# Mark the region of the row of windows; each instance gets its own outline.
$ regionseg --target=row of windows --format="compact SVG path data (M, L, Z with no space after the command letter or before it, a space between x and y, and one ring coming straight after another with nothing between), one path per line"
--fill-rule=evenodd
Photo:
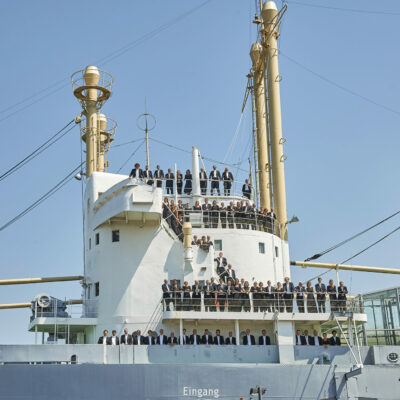
M120 231L118 230L113 230L112 233L112 242L119 242L120 240ZM100 243L100 233L96 233L95 236L95 245L99 245ZM91 238L89 238L89 251L91 248L91 242L92 244Z
M94 283L94 295L97 296L95 297L99 296L100 289L100 285L99 282L98 282ZM91 297L91 292L92 286L93 284L88 284L87 291L87 297L89 300L92 296Z
M120 231L118 230L113 230L112 233L112 242L119 242L120 240ZM216 253L223 250L222 241L217 239L214 243ZM259 253L261 254L265 254L265 243L261 242L259 242ZM100 233L96 233L95 238L95 244L98 245L100 244ZM279 258L279 249L276 245L275 248L275 256ZM91 238L89 238L89 251L91 248Z

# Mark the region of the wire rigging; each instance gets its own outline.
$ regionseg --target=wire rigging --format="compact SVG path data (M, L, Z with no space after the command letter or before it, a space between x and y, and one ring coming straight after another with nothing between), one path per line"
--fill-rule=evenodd
M322 80L340 89L345 92L362 99L365 101L370 103L396 115L400 115L400 111L398 111L378 102L374 100L345 87L322 75L309 68L296 60L280 51L280 55L281 55L293 63Z
M118 170L117 172L120 172L131 159L143 145L144 144L146 140L144 139L143 138L141 142L131 154L128 158L121 166Z
M206 0L206 1L195 7L173 18L167 22L159 26L129 43L94 62L94 64L101 66L106 64L121 56L130 50L151 39L160 33L164 31L191 15L212 1L213 0ZM1 118L0 121L1 122L20 112L21 112L53 94L54 94L70 84L69 81L69 77L67 77L50 85L29 96L26 98L15 103L0 111L1 114L13 109L42 94L47 93L35 100ZM45 92L56 87L55 89L49 93ZM68 81L67 83L62 84L64 81ZM58 87L57 86L63 84Z
M74 119L58 131L32 152L23 159L16 164L5 172L0 176L0 181L5 179L31 161L47 149L57 142L69 132L77 126L75 125L67 129L69 126L75 122ZM62 131L67 130L64 132Z
M60 181L41 197L20 213L0 227L0 231L2 231L16 222L42 203L53 195L64 186L72 179L74 179L75 173L80 170L84 163L81 163L75 168L70 172Z
M389 15L395 16L399 16L400 14L399 12L386 11L374 10L356 9L350 8L346 8L330 6L317 4L305 3L297 1L291 0L286 0L286 3L291 4L304 6L308 7L325 9L339 11L358 13L367 14Z
M304 260L306 262L313 260L315 260L328 253L340 247L354 239L373 229L378 226L389 220L399 214L400 214L400 210L380 221L375 224L352 236L338 243L323 251L319 253L317 253L310 257ZM347 260L345 261L347 261L351 259L351 258Z

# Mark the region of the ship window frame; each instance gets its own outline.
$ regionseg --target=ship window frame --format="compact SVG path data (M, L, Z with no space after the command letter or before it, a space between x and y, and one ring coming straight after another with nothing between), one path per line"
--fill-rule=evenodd
M214 251L223 251L222 240L223 239L215 239L214 242Z
M259 253L261 254L265 254L265 243L263 242L259 242L258 245L259 249Z
M95 297L98 297L100 293L100 284L101 283L97 282L93 285L95 285Z
M91 238L89 238L89 250L91 250Z
M278 258L279 258L279 247L277 246L275 246L275 257Z
M112 230L112 241L113 243L118 242L120 242L120 230L118 229L116 230Z
M95 244L98 245L100 244L100 234L98 231L95 235Z

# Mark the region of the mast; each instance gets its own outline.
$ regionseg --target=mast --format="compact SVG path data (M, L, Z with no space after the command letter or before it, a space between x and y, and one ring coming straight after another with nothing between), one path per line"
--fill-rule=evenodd
M260 43L254 43L251 48L250 54L253 65L253 89L255 106L256 122L257 151L258 171L259 184L260 206L261 209L271 209L271 196L270 189L271 185L269 173L269 160L267 134L266 113L265 90L264 70L265 70L262 47Z
M280 91L280 80L278 62L278 52L277 39L279 35L278 11L274 1L269 1L263 4L262 15L265 33L264 39L266 66L266 70L268 86L268 101L270 132L271 152L273 185L274 207L280 229L279 234L282 240L287 240L287 221L286 198L285 180L284 171L284 163L285 157L283 151L282 125L281 116Z

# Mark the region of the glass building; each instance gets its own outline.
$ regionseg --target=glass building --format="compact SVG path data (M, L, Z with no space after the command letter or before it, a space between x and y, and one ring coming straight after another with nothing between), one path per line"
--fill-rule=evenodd
M399 306L400 294L400 287L396 287L383 290L370 292L369 292L362 295L363 303L365 312L368 318L368 322L364 326L364 334L367 340L367 345L400 345L400 310Z

